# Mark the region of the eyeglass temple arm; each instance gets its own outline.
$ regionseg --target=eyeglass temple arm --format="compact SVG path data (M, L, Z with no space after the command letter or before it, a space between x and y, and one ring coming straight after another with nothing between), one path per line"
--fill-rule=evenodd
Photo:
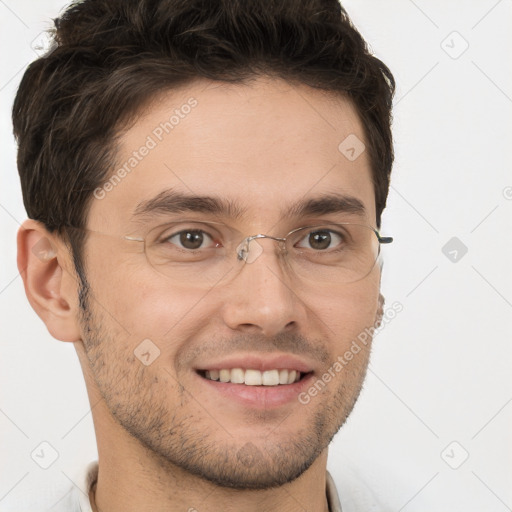
M388 244L393 242L393 237L385 237L381 236L378 232L376 232L379 243L384 244Z

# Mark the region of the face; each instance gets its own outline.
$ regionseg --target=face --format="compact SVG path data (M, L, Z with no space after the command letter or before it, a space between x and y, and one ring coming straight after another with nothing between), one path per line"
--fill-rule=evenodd
M338 363L361 332L375 323L378 310L380 271L378 263L362 280L340 284L304 271L299 278L283 258L276 240L258 238L256 256L249 264L232 259L228 272L211 273L203 261L179 262L165 274L158 265L149 265L143 242L121 238L125 235L140 239L171 222L194 221L193 230L166 240L179 255L199 246L214 254L230 245L225 232L280 237L299 227L326 223L353 222L375 226L374 194L368 157L365 151L353 160L337 148L349 136L364 140L363 129L350 102L304 86L293 86L281 81L261 78L249 84L239 85L202 81L157 97L133 126L121 136L118 157L118 177L96 192L88 216L88 229L110 235L89 234L83 256L89 289L80 322L88 370L118 428L126 431L167 467L179 467L224 487L264 488L289 482L304 472L320 455L348 416L359 394L368 362L369 344L339 368ZM336 198L343 196L357 200L362 208L350 208ZM205 221L222 224L218 231L207 232Z

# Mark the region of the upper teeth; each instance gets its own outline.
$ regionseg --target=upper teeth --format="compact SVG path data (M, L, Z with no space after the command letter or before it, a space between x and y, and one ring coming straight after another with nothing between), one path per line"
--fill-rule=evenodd
M277 369L262 371L251 369L246 370L239 368L232 369L210 370L205 371L205 377L211 380L220 380L220 382L228 382L249 385L254 385L275 386L279 384L290 384L300 379L301 374L295 370L281 369Z

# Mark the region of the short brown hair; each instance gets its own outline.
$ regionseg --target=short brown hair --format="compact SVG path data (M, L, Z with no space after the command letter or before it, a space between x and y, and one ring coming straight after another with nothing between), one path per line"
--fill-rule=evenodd
M391 128L391 108L395 85L391 72L382 62L370 53L366 44L337 0L83 0L72 4L55 22L54 49L30 64L21 81L13 107L14 133L19 146L17 158L25 208L29 217L41 221L50 232L64 233L66 226L85 227L93 192L111 173L115 164L116 135L135 117L142 104L158 92L202 78L230 82L242 82L261 75L267 75L325 90L337 92L351 99L363 123L371 163L376 205L376 223L378 228L388 194L393 155ZM83 239L69 233L78 274L82 268L81 251Z

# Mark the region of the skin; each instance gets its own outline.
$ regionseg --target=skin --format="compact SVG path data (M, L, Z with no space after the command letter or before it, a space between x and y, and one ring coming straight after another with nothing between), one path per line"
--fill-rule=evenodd
M366 328L376 324L383 308L379 299L380 269L378 265L362 280L337 287L299 283L284 272L272 240L260 240L263 253L230 280L206 289L174 282L149 265L140 244L119 239L124 234L144 235L148 228L163 222L161 218L142 225L130 219L137 204L169 188L183 192L233 199L248 209L243 219L222 218L246 235L264 233L280 236L313 220L338 220L337 216L294 218L283 216L282 209L298 200L338 192L357 197L366 207L365 223L375 227L375 201L367 152L351 162L338 151L338 145L351 133L364 140L361 122L349 101L305 86L262 77L241 86L202 81L159 95L121 137L118 158L120 166L173 111L194 96L199 104L103 199L93 199L86 223L89 229L118 236L89 235L85 249L86 278L90 287L84 312L78 305L79 284L67 246L36 221L27 220L18 233L18 262L29 301L54 338L74 343L84 374L96 432L99 457L99 475L95 493L95 509L111 512L195 510L200 511L326 511L325 480L328 444L351 411L362 387L370 349L364 349L306 406L295 399L279 407L252 408L230 400L211 390L194 370L212 359L241 354L293 353L309 363L317 380ZM160 355L146 367L133 352L147 338L160 350ZM31 248L46 243L54 251L45 259L38 258Z

